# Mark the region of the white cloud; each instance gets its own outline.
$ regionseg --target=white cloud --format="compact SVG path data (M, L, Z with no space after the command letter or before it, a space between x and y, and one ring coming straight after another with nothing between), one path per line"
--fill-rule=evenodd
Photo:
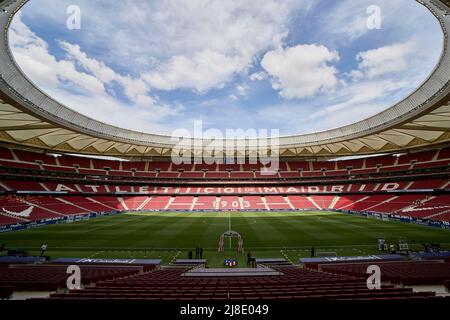
M373 104L376 101L382 99L382 97L398 90L402 89L408 85L408 82L404 81L381 80L377 81L369 81L356 83L345 88L341 88L339 93L334 96L334 100L339 100L343 102L335 103L324 107L316 111L309 114L308 118L312 120L315 119L323 119L325 116L333 114L334 115L345 109L362 106L363 110L365 105ZM365 114L369 115L372 111L366 108ZM354 117L352 116L345 120L353 122Z
M240 84L236 86L237 93L241 96L245 96L244 97L248 95L249 87L249 86L244 83L245 84Z
M393 94L397 93L397 97L402 98L398 93L410 87L408 81L380 80L366 80L362 82L352 83L345 87L341 87L337 90L325 97L322 97L312 102L304 103L294 103L270 106L260 110L257 115L260 120L268 121L275 125L286 127L300 128L302 133L309 133L328 129L350 124L354 122L371 116L383 110L386 106L386 101L385 97L389 97Z
M158 62L143 73L143 79L153 88L164 90L172 90L182 88L192 89L202 93L213 88L221 88L238 74L244 73L253 65L255 56L281 45L283 40L288 35L289 18L296 6L301 7L299 1L266 0L259 2L257 6L247 0L229 1L178 1L171 0L153 2L151 8L143 8L136 24L142 23L145 30L153 30L150 38L147 32L130 35L125 33L120 39L129 36L120 45L121 52L124 47L140 51L135 56L145 55L154 57ZM141 39L137 47L123 44ZM132 6L139 8L146 5L132 3ZM106 22L107 28L117 29ZM127 20L130 13L126 10ZM118 39L113 39L114 45Z
M313 45L298 45L293 47L283 48L268 52L264 56L260 64L272 78L272 87L280 92L280 95L288 99L314 96L317 92L330 90L334 88L337 82L336 75L337 71L335 67L329 65L330 62L337 61L339 58L338 52L328 50L325 46L312 44Z
M114 81L118 83L124 90L124 92L129 99L134 103L144 107L154 105L154 98L149 95L150 88L148 84L140 78L133 78L116 73L116 72L102 62L92 58L88 57L86 53L81 51L79 45L69 43L64 41L59 41L61 48L66 51L68 59L79 65L86 71L93 74L98 79L104 83L110 83Z
M398 43L358 53L356 57L359 62L358 67L360 71L370 78L378 77L387 74L402 71L409 67L408 60L408 55L414 51L416 47L415 41L409 41L405 43Z
M227 1L217 0L206 1L202 0L181 1L177 0L157 1L119 1L112 5L106 0L93 1L85 0L77 0L82 16L82 36L77 40L81 48L102 48L95 51L95 58L113 67L130 68L145 76L146 81L156 89L167 90L186 88L201 92L224 86L234 75L244 73L253 65L255 56L281 45L288 33L292 15L309 10L313 5L307 0L261 0L258 5L246 0ZM44 17L57 25L65 25L66 15L62 14L68 4L73 4L71 0L42 0L36 5L31 3L32 13L29 18L37 23Z
M396 39L405 39L413 34L418 37L429 40L432 38L440 37L440 27L438 22L419 1L397 0L393 1L379 0L342 0L338 1L330 1L327 5L327 10L323 10L318 17L314 38L317 41L322 41L334 47L339 47L352 45L363 38L376 42L382 39L389 41L393 41ZM372 13L367 12L368 7L374 5L380 7L381 21L380 29L371 29L367 27L367 22L370 18ZM429 44L436 44L440 47L442 44L436 41L432 42L430 40ZM399 19L399 13L401 13L401 19ZM430 48L429 49L434 50L437 48Z
M327 129L372 115L406 95L425 78L433 67L442 47L442 36L438 23L419 3L406 0L391 1L373 0L312 1L306 0L260 0L257 6L246 0L226 1L216 0L118 1L112 5L106 0L75 0L82 10L82 30L69 32L65 29L65 9L73 0L41 0L37 3L30 1L21 11L27 24L49 43L38 37L26 28L15 34L17 46L12 48L16 59L29 77L52 96L76 110L103 121L132 129L155 132L165 132L177 126L189 126L189 120L200 118L208 125L222 128L251 127L282 128L283 134ZM306 57L291 54L289 63L281 59L269 65L276 71L270 74L255 64L268 52L287 53L300 41L325 45L327 49L322 52L323 64L309 61L299 62ZM391 63L388 52L369 55L370 49L403 42L410 38L428 50L415 50L414 55L405 54L407 66L401 72L377 74ZM366 29L367 5L380 5L382 12L382 30ZM337 64L342 71L338 73L333 66L338 57L334 50L339 50L340 55L361 51L360 69L346 59ZM161 92L157 90L174 90L179 88L188 89L177 92ZM51 38L56 34L64 41L58 43ZM293 99L312 97L307 103ZM278 95L289 99L280 103ZM307 6L317 6L318 10L312 11ZM295 67L311 72L296 72ZM61 48L67 55L60 59ZM271 83L277 91L267 89ZM396 13L403 11L402 20ZM326 51L331 55L326 60Z
M171 90L181 88L191 88L200 92L204 92L212 88L222 87L236 71L243 69L245 66L237 59L207 49L200 52L190 59L183 56L176 56L172 58L170 62L153 71L143 74L142 77L151 87L162 90Z
M232 101L230 102L234 102L238 100L239 99L236 95L232 94L228 96L230 97L228 98Z
M358 80L363 78L364 77L364 73L362 71L358 70L352 70L344 75L349 77L353 80Z
M71 63L63 60L58 62L53 56L48 53L48 47L47 43L30 31L26 25L21 20L20 12L16 17L9 33L10 41L14 50L14 56L20 66L31 79L36 82L45 89L57 87L63 81L70 83L77 87L83 94L88 94L105 95L105 89L102 82L97 79L93 76L82 72L77 72L75 66Z
M334 38L333 41L342 43L351 42L361 37L370 31L367 27L367 21L368 17L366 10L369 4L373 4L373 0L360 0L356 1L350 0L338 1L331 3L329 10L324 10L320 16L321 23L319 23L320 29L317 30L319 38L327 37Z
M10 44L14 52L15 59L26 75L49 95L77 111L101 121L131 129L145 131L154 130L169 133L169 128L161 123L168 118L178 115L182 107L178 105L172 106L154 103L155 99L147 94L149 87L141 79L134 79L116 73L103 63L89 57L81 51L79 47L66 42L60 42L61 48L67 52L67 59L58 60L50 54L48 44L31 31L22 21L20 13L14 18L10 31ZM133 103L129 104L122 103L106 89L106 84L115 81L123 87L125 93ZM76 66L81 65L84 71L79 71Z
M249 78L250 80L255 81L259 81L267 79L268 77L267 73L263 71L259 71L261 72L256 72L250 75Z

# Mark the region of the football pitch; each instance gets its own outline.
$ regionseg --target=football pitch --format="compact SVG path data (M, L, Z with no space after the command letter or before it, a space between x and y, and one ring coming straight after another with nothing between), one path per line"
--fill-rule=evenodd
M378 253L377 238L385 238L388 243L404 240L408 242L411 249L423 249L421 242L438 242L445 249L450 249L450 230L434 228L399 222L380 221L376 219L331 212L301 212L132 212L70 223L42 227L21 231L0 234L0 243L6 244L7 248L18 248L26 250L30 254L38 254L41 243L49 244L46 254L52 258L61 257L88 258L161 258L164 264L168 264L175 259L186 259L190 250L194 252L197 245L204 249L203 257L208 260L209 265L220 266L225 258L236 258L242 266L246 260L246 254L237 254L237 239L225 239L225 253L217 253L219 238L222 233L231 229L238 232L243 237L245 251L251 251L255 257L284 257L296 263L300 257L310 257L310 248L314 246L316 252L334 252L339 255L361 255Z

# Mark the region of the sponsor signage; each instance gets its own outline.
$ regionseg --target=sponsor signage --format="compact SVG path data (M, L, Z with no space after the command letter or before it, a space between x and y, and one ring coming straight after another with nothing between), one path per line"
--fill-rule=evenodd
M50 191L74 193L84 192L97 193L106 193L125 194L129 193L150 194L202 194L200 195L217 194L286 194L320 193L327 192L332 193L355 192L386 191L393 191L402 189L400 183L380 183L378 184L360 184L356 185L348 184L313 186L315 185L301 186L271 186L249 187L230 186L224 187L172 187L150 186L145 185L137 186L86 185L80 184L75 185L67 184L56 184L49 186Z

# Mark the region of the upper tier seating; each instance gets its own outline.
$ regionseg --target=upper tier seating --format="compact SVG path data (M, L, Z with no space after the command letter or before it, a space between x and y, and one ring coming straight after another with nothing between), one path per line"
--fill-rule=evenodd
M119 170L120 163L119 161L109 160L92 159L93 167L95 169L103 169L108 168L112 170Z
M59 156L48 155L41 153L19 150L0 148L0 166L11 168L37 170L44 170L55 173L74 173L102 176L108 176L130 178L134 177L143 178L176 179L186 180L217 179L222 180L289 179L298 178L309 179L326 177L330 179L335 177L346 179L349 175L387 174L409 170L436 168L448 166L450 162L450 153L449 148L407 154L396 157L388 155L362 159L329 161L280 161L275 171L270 168L270 164L265 165L275 174L266 175L259 171L265 166L261 163L253 164L246 163L224 164L176 164L161 161L147 162L97 159L65 155Z
M347 160L337 161L337 168L340 169L362 169L365 161L364 159L357 159L355 160Z
M414 169L426 169L440 167L444 167L449 165L450 163L450 161L448 160L441 160L443 161L438 161L423 163L415 163L413 166Z
M203 178L205 173L203 172L187 172L185 171L180 173L179 177L183 179L195 178L200 179L198 178Z
M0 160L0 165L5 166L3 167L8 167L20 169L37 170L41 169L40 168L39 165L35 163L19 162L11 160L10 161L4 160Z
M78 157L65 155L60 157L59 156L58 160L61 166L72 167L77 166L81 168L84 168L89 169L93 168L91 165L91 159L82 157Z
M140 171L145 171L145 163L143 162L129 161L124 161L120 164L122 165L122 170L127 171L133 171L131 170Z
M384 166L382 167L388 166L392 166L395 164L395 160L397 160L392 156L378 156L380 157L366 158L366 168L370 168L380 166Z
M170 162L150 162L146 165L148 165L148 171L158 171L156 170L163 171L168 171L171 164Z
M446 147L448 148L444 148L439 151L439 154L437 159L440 160L445 159L449 159L450 157L450 147Z
M14 160L14 158L10 149L6 148L1 148L0 146L0 159L9 160Z
M49 165L55 165L57 164L54 156L44 154L40 153L31 152L27 151L15 150L14 152L17 157L19 161L28 162L38 162Z
M432 161L436 154L436 150L435 152L423 151L425 152L418 152L400 156L398 162L399 165L404 164L409 164L413 161L418 162L427 162Z

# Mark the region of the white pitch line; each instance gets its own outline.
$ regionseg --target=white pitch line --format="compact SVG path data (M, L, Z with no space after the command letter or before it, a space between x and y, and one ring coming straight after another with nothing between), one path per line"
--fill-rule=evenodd
M180 254L181 252L182 251L178 251L172 258L170 262L168 263L170 264L174 263L174 262Z
M229 212L229 231L231 231L231 212ZM229 247L231 250L232 246L232 240L230 236L229 241Z

